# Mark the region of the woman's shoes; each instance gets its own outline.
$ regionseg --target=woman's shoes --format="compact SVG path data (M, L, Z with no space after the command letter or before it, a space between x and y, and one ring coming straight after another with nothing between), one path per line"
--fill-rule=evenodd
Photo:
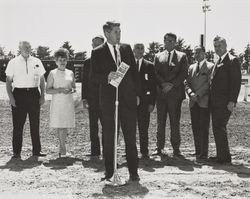
M69 153L64 153L66 154L59 153L59 158L62 158L71 157L71 154Z

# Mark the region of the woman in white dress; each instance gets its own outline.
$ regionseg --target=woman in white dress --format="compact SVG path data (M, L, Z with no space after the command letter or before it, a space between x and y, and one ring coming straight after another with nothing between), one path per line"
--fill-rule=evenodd
M46 90L47 94L52 94L52 98L50 106L50 127L57 129L60 144L59 149L59 157L66 156L66 145L65 145L67 134L69 128L75 128L75 114L74 105L73 94L76 90L74 74L71 70L66 69L67 62L69 57L69 53L67 49L61 48L56 51L54 55L57 68L51 71L48 76L47 81Z

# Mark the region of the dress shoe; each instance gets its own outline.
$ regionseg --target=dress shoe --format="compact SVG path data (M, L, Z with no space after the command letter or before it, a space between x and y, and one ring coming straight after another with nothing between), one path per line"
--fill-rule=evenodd
M161 155L162 155L162 150L160 149L156 149L152 154L152 156Z
M33 156L44 157L47 155L45 154L40 152L38 153L33 153Z
M18 159L22 158L21 157L20 153L14 153L12 157L13 158Z
M207 160L207 156L203 155L198 156L196 159L201 160Z
M218 159L218 157L216 156L211 156L213 157L209 157L208 160L213 161L217 161Z
M229 163L230 165L231 161L231 157L223 159L219 159L216 155L216 157L209 157L208 160L219 164L225 164Z
M113 174L105 173L105 176L101 178L101 181L107 181L105 180L110 181L111 177L112 179Z
M218 159L217 158L216 163L221 164L231 164L231 157L224 159Z
M147 154L142 154L141 158L143 159L147 159L145 160L150 159L149 155Z
M140 181L140 178L138 174L134 175L130 175L129 181L137 182Z
M185 157L181 154L180 150L174 150L173 155L175 157L182 158Z

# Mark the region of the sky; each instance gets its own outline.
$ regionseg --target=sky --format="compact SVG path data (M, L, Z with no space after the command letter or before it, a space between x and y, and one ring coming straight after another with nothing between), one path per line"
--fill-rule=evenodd
M133 45L137 42L144 43L147 49L149 42L158 42L163 43L163 37L166 32L174 32L179 37L184 39L187 45L191 45L192 48L200 43L200 34L204 34L204 14L202 11L203 0L0 0L0 46L5 48L7 54L10 50L17 53L18 42L22 40L30 41L33 48L40 46L48 46L52 51L57 50L65 41L69 41L75 52L84 51L91 52L91 40L96 35L103 34L102 26L106 21L113 20L119 21L121 24L122 37L121 42ZM243 52L246 46L250 41L250 0L209 0L205 2L210 5L211 11L206 13L206 27L207 31L206 44L207 50L213 50L213 38L217 35L223 36L227 41L228 45L228 49L234 48L238 54Z

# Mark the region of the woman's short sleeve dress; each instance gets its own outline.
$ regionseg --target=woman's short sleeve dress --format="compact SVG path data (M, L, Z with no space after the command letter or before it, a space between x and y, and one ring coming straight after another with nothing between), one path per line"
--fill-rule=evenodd
M74 128L75 126L75 114L74 105L73 94L67 94L59 93L57 94L53 94L50 106L50 127L53 128ZM63 71L56 69L55 69L51 71L53 78L53 88L65 88L72 89L72 84L74 75L72 71L67 69Z

